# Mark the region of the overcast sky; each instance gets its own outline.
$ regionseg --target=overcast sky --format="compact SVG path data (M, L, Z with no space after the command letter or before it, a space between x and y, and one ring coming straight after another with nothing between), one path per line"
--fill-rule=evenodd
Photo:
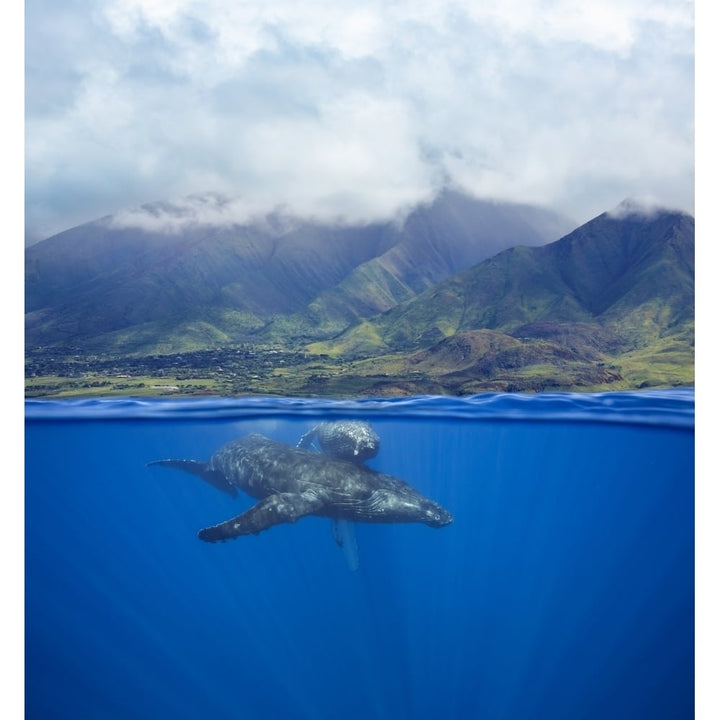
M208 193L226 200L189 201L188 217L226 222L281 205L291 212L352 221L388 217L450 184L482 197L534 203L554 208L582 223L632 195L693 213L694 61L693 3L682 0L378 0L284 0L236 2L213 0L26 0L26 191L26 229L29 242L95 218L151 202Z

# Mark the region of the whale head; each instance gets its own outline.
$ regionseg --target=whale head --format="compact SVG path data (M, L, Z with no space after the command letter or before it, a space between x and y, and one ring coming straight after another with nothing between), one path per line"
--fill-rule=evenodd
M449 511L433 501L428 500L423 504L422 511L423 515L421 522L431 527L441 527L453 523L453 516Z
M332 422L322 422L315 429L318 440L325 454L357 463L374 458L378 453L380 445L380 439L369 423L362 421L336 421Z

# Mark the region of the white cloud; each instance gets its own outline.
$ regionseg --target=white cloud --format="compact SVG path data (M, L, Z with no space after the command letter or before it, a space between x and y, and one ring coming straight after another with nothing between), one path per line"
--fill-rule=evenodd
M652 193L664 202L690 210L693 200L693 5L675 0L600 0L580 7L568 0L494 0L486 3L434 0L354 3L344 0L228 3L224 0L104 0L89 14L83 3L28 0L26 159L27 231L34 237L143 202L211 191L243 199L237 206L268 209L280 205L322 217L375 218L392 215L397 208L428 197L443 179L487 196L552 205L583 221L630 195Z
M633 216L640 216L644 218L652 218L662 211L668 209L677 209L675 208L669 208L651 195L629 197L616 206L607 211L607 216L617 219L622 219Z
M230 198L214 193L207 193L187 196L158 203L151 203L134 208L124 209L113 215L109 220L110 225L116 227L134 227L153 232L178 233L189 226L230 225L263 218L264 208L255 207L239 198Z

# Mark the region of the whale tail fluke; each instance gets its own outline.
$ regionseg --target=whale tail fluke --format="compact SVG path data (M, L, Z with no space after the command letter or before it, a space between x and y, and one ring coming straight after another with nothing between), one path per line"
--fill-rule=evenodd
M170 459L147 462L147 466L161 466L181 470L199 477L217 489L228 494L232 497L237 497L237 489L227 481L223 475L214 471L209 468L208 463L194 460Z

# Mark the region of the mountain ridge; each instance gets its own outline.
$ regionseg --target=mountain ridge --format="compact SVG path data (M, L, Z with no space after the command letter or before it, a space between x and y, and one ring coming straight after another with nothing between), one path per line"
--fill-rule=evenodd
M310 350L371 365L376 374L405 378L401 386L392 380L376 380L372 391L405 394L443 390L466 395L487 390L597 388L618 385L640 386L683 383L693 376L694 354L694 219L687 214L669 211L620 219L606 212L557 241L539 247L512 247L442 282L427 291L326 341L312 344ZM436 360L446 356L454 358L450 366Z
M509 248L439 284L369 322L385 345L377 351L409 350L424 344L420 339L437 327L444 336L465 330L484 329L504 331L538 321L573 322L597 321L601 325L619 323L618 318L660 297L674 316L660 325L671 327L673 323L692 319L694 312L694 219L686 214L668 211L657 214L654 218L616 219L606 212L556 241L543 246ZM354 331L364 339L368 328L345 332L346 353Z
M148 352L154 349L144 338L153 333L170 349L187 349L182 329L201 322L222 342L288 343L294 333L295 344L330 336L350 326L355 321L384 310L521 238L534 245L549 241L548 228L568 224L550 211L477 200L448 190L431 204L415 208L400 229L391 223L337 228L298 221L289 223L279 232L265 224L223 227L190 227L185 233L173 235L115 227L106 218L60 234L26 249L26 341L32 345L82 344L94 348L110 347L119 352ZM477 230L477 218L484 217L484 226Z

